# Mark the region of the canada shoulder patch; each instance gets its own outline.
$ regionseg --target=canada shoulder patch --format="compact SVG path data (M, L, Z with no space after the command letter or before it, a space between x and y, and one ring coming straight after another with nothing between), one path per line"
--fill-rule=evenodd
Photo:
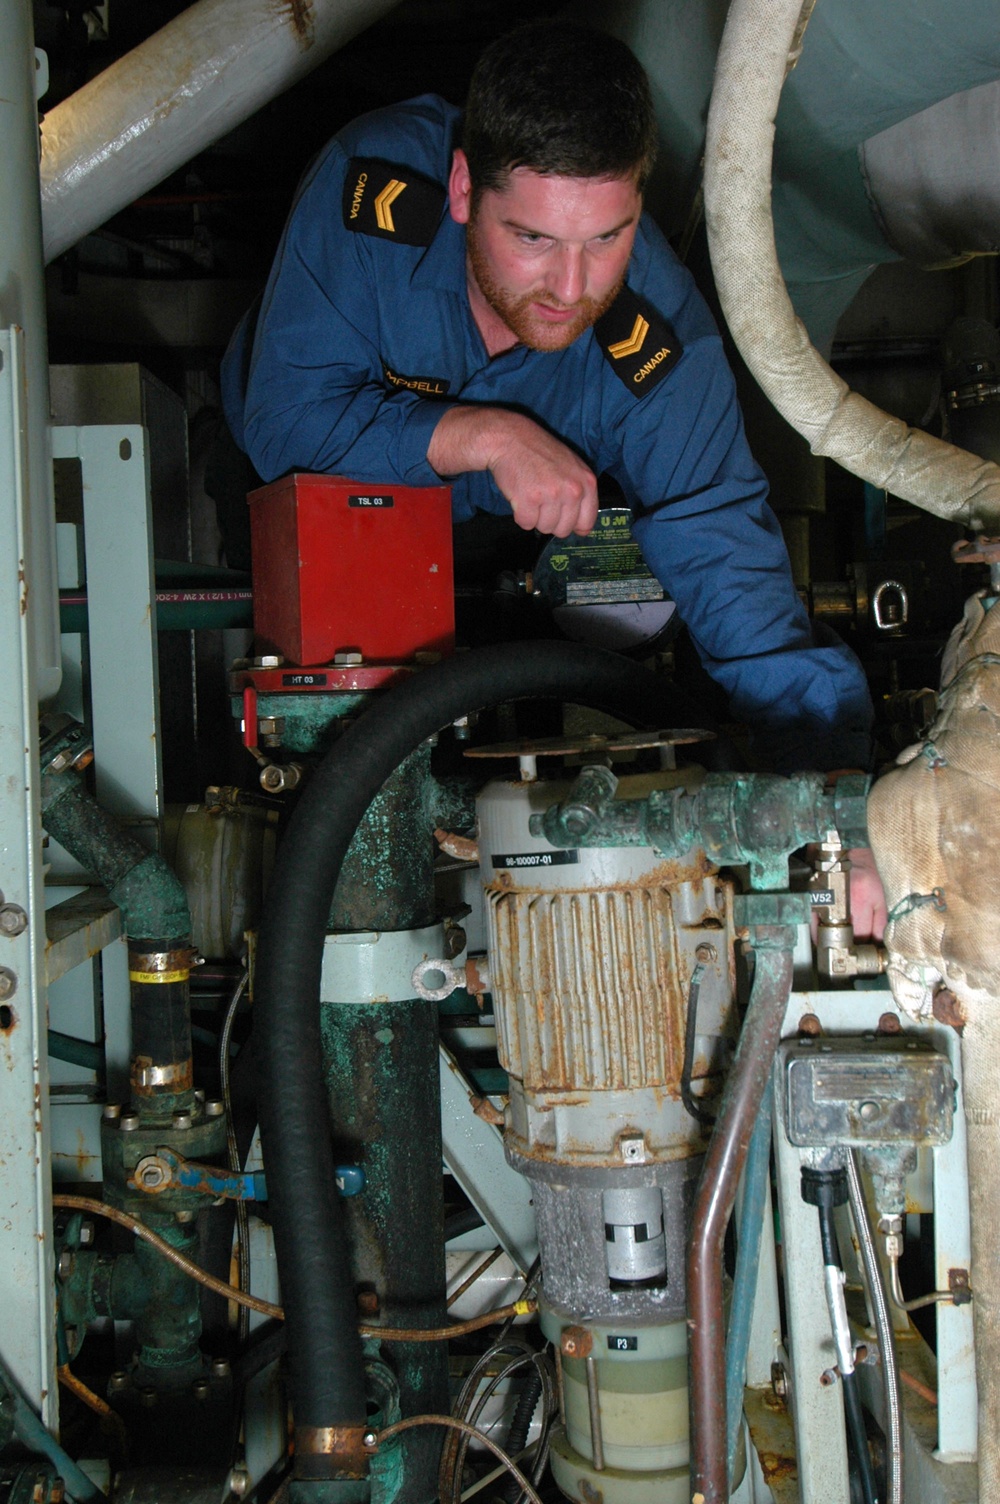
M594 326L595 337L608 362L621 381L637 399L643 397L677 365L683 353L683 347L671 326L653 306L626 286Z
M343 195L343 221L347 230L418 247L429 245L437 229L445 203L446 191L442 185L406 166L377 159L356 157L349 160Z

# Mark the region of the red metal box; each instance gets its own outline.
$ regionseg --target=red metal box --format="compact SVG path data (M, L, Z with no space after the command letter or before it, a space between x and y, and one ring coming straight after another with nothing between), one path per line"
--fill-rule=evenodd
M368 660L400 662L423 650L448 654L454 648L454 601L450 488L373 487L337 476L292 474L249 494L253 571L254 621L259 653L276 652L292 663L309 665L329 663L337 652L358 651Z

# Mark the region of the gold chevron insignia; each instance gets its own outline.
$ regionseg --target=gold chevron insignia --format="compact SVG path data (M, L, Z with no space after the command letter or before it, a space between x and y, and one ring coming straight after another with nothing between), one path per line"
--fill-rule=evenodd
M390 207L406 188L407 184L402 181L392 179L378 195L375 200L375 208L377 223L379 228L390 233L395 233L395 227Z
M636 319L630 335L627 339L608 345L608 353L616 360L639 353L649 329L649 322L640 314Z

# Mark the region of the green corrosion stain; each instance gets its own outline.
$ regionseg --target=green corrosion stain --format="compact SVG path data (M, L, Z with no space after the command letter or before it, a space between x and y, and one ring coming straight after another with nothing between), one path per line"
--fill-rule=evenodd
M394 1033L392 1029L388 1028L384 1028L376 1031L374 1037L379 1043L388 1045L394 1040Z

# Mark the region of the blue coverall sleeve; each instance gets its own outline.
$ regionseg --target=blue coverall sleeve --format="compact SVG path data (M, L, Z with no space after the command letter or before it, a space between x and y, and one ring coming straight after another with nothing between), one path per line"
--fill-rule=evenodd
M250 364L243 418L243 444L260 476L269 481L293 470L346 473L362 482L438 485L440 479L425 458L430 438L446 407L408 391L386 392L379 350L379 312L370 244L364 236L345 232L341 222L341 194L346 160L340 147L334 145L306 183L286 227L261 306Z
M750 455L743 431L732 378L715 337L693 342L658 401L639 401L624 426L624 475L633 488L634 533L648 563L674 599L707 671L728 693L733 714L752 726L755 750L778 771L869 765L872 708L863 672L850 650L839 640L820 646L796 590L779 524L766 500L767 482Z

